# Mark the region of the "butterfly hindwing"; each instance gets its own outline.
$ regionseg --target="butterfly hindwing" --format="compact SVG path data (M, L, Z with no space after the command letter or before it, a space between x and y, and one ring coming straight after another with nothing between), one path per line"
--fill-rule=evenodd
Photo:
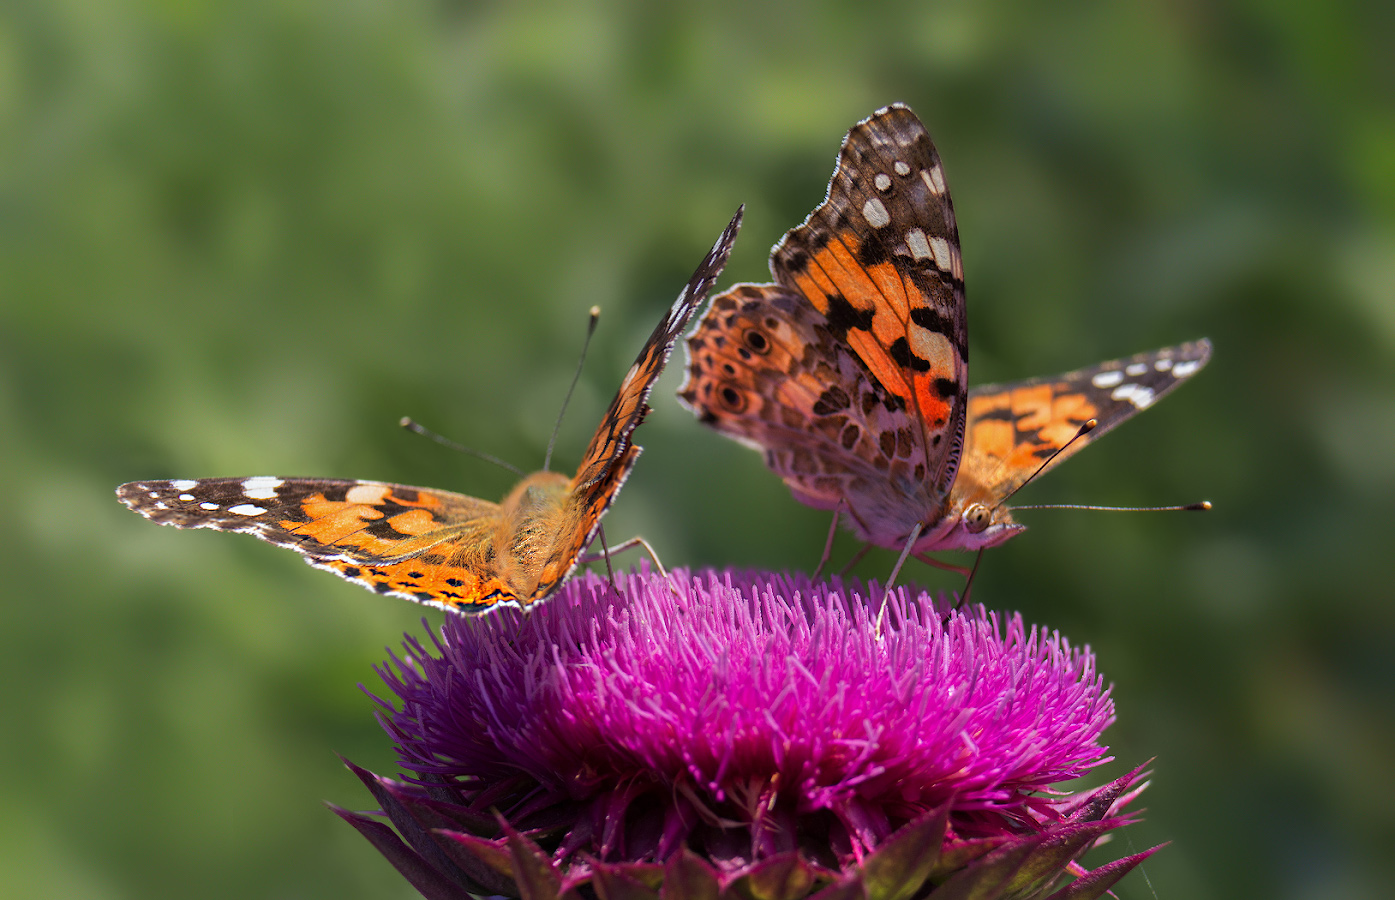
M719 295L687 342L688 378L679 397L705 424L763 452L767 463L805 505L829 510L864 483L886 480L890 475L884 443L910 440L903 427L904 413L849 349L830 338L825 318L800 296L780 286L742 284Z

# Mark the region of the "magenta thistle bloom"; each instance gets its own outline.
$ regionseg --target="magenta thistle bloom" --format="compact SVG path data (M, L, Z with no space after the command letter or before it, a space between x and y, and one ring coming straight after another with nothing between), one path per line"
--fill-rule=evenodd
M889 885L895 897L998 885L988 896L1048 896L1066 867L1103 834L1129 820L1118 812L1136 792L1137 771L1088 796L1058 793L1051 788L1107 760L1099 734L1113 719L1113 703L1088 650L979 608L946 615L946 604L897 589L880 639L872 628L879 588L762 574L678 572L668 579L642 574L619 579L620 595L595 575L579 576L536 612L449 618L429 652L415 639L380 672L398 703L379 701L410 783L382 779L356 768L399 833L368 817L340 810L430 898L490 892L546 900L587 884L605 898L620 884L674 893L678 880L714 891L754 877L774 899ZM1096 896L1145 856L1141 854L1076 878L1058 896Z

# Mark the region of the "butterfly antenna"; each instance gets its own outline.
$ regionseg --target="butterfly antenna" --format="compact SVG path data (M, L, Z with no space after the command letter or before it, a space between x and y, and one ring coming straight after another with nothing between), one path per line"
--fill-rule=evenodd
M867 543L856 552L839 572L839 577L846 577L857 564L869 553L873 546L871 543Z
M611 560L611 555L605 537L603 526L598 524L597 528L597 532L601 545L607 572L608 580L613 592L614 592L618 598L620 594L616 585ZM598 312L598 309L593 307L594 311Z
M1011 510L1034 509L1074 509L1104 511L1128 511L1132 512L1151 511L1204 511L1212 509L1212 503L1207 499L1186 505L1155 507L1116 507L1080 504L1049 504L1014 506ZM1006 495L996 506L1001 506L1011 497L1034 479L1075 441L1087 434L1097 426L1097 420L1092 418L1084 423L1073 437L1054 452L1023 482Z
M519 468L486 452L462 445L439 434L427 428L409 417L403 416L399 423L403 428L430 439L439 444L455 451L476 457L501 467L521 478L526 474Z
M818 579L830 558L837 527L842 509L843 502L841 498L834 510L832 520L824 549L818 564L812 575L812 579Z
M1098 419L1091 418L1082 424L1072 437L1048 456L1029 477L1015 487L996 504L994 508L1001 507L1012 496L1034 480L1039 475L1059 456L1063 453L1076 441L1083 437L1098 426Z
M878 640L881 635L881 628L887 604L900 571L924 528L924 523L918 522L912 530L902 551L892 571L888 577L876 621L874 632Z
M586 335L576 369L560 410L551 436L548 444L542 471L549 471L550 461L558 435L563 417L579 379L587 352L593 335L596 329L600 312L600 306L592 306L589 312L589 318Z
M961 591L959 599L954 606L952 611L957 611L967 603L969 599L973 582L982 560L985 548L981 547L976 555L975 562L970 572L963 590ZM947 623L948 615L945 620Z
M1154 511L1210 511L1214 506L1208 499L1194 503L1185 505L1152 507L1123 507L1077 504L1050 504L1015 506L1012 510L1031 509L1072 509L1102 511L1126 511L1131 512Z

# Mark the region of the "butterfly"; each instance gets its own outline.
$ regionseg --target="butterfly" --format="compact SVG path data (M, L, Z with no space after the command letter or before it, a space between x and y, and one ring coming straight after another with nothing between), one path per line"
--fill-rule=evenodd
M372 481L262 477L132 482L117 488L117 495L129 508L159 524L249 533L265 541L295 550L308 562L375 591L462 613L478 613L502 604L527 608L556 592L599 531L601 521L642 451L631 436L649 410L647 399L674 346L725 266L745 211L739 209L639 353L597 429L574 476L545 470L525 477L498 504L447 491Z
M1024 529L1002 502L1037 471L1051 468L1194 375L1210 357L1206 339L1055 376L969 389L967 332L962 262L956 222L941 160L923 124L907 106L896 104L878 111L847 133L824 201L772 249L770 263L774 284L739 284L715 297L687 341L687 376L678 396L705 425L761 451L800 503L844 515L851 531L866 544L907 551L931 565L954 568L922 555L931 551L976 550L1000 544Z

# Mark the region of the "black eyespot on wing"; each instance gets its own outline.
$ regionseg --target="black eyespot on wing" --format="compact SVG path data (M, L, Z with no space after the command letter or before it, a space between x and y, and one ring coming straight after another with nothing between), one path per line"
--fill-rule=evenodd
M745 394L728 385L722 387L718 393L719 400L724 407L734 413L743 413L749 405Z

